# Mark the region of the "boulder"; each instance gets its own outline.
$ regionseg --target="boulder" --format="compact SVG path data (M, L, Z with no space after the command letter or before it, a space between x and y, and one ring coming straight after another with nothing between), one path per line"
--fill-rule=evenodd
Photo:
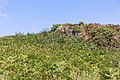
M72 36L73 29L71 28L66 28L65 30L66 32L67 37L68 36Z

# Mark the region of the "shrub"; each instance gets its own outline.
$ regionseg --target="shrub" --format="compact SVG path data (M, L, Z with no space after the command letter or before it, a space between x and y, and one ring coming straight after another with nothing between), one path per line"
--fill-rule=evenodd
M51 29L51 31L55 31L61 24L57 24L53 25L53 27Z
M73 28L73 32L75 32L80 33L81 29L80 27L76 26Z
M89 30L91 31L88 31L88 33L91 37L92 35L92 37L91 41L97 45L100 46L109 47L113 45L111 44L115 44L115 40L114 42L111 38L113 35L113 31L109 28L105 27L101 27L99 28L94 28ZM112 42L114 43L111 43Z

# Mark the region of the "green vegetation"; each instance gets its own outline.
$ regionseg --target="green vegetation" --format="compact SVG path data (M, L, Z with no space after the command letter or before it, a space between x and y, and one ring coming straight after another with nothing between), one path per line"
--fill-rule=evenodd
M9 36L1 37L0 40L0 80L120 80L120 55L119 38L117 41L117 47L110 47L109 42L110 44L112 43L107 41L113 34L111 28L93 28L87 32L87 35L93 36L91 37L93 38L88 41L84 40L84 37L80 36L74 36L69 37L55 33L55 28L51 31L44 31L38 34L29 34L25 35L21 34L17 34L13 36Z
M61 24L57 24L53 25L53 27L51 29L51 31L55 31Z
M112 39L112 36L114 36L112 29L110 29L106 27L103 27L99 28L94 28L89 31L88 32L89 35L92 36L91 42L92 41L93 42L99 46L110 47L119 47L120 46L120 42L119 42L116 40Z
M74 32L80 33L81 29L79 26L75 26L73 29L73 33Z

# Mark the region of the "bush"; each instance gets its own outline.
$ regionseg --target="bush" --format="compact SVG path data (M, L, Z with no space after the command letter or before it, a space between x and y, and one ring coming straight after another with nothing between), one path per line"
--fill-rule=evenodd
M92 36L92 37L91 41L97 45L99 46L110 47L113 45L111 44L116 44L115 41L113 41L111 37L113 36L113 31L109 28L105 27L102 27L98 28L94 28L89 30L91 31L88 31L88 35Z
M79 26L75 26L73 29L74 34L75 32L80 33L81 29Z
M51 29L51 31L55 31L61 24L57 24L53 25L53 27Z

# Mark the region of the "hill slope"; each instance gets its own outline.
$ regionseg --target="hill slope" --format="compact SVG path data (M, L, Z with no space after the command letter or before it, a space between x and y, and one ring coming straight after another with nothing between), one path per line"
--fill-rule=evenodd
M13 36L9 36L3 37L0 38L0 80L102 80L114 80L119 80L120 78L120 48L110 48L110 50L107 48L101 48L93 42L84 40L85 39L81 36L77 36L79 37L73 36L69 37L64 35L60 35L55 33L52 31L44 31L38 34L29 34L25 35L21 34L17 34Z

